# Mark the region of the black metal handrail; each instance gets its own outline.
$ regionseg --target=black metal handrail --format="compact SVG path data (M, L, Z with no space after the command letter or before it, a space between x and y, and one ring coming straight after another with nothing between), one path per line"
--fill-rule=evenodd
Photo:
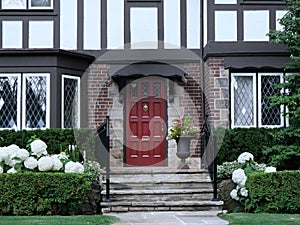
M218 197L217 196L217 157L216 159L217 153L217 137L213 134L213 130L211 128L208 118L207 114L205 117L205 121L201 129L202 139L201 157L203 160L204 153L206 149L207 154L208 154L213 157L213 160L210 156L209 161L210 162L205 162L210 175L213 182L213 188L214 192L212 201L219 201Z
M101 166L101 167L105 167L106 175L105 173L106 181L106 196L105 200L106 202L110 202L110 131L109 127L110 121L109 116L106 116L106 117L105 121L101 124L99 126L96 131L97 132L96 145L96 155L97 159Z

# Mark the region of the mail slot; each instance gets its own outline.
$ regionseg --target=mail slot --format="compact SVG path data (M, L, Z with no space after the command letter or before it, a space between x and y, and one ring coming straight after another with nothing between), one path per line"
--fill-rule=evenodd
M150 138L148 137L142 137L142 140L143 142L150 141Z

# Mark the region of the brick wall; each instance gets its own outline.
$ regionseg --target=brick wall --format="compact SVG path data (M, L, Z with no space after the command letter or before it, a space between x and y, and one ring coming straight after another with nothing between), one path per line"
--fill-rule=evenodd
M228 70L224 70L224 59L217 57L210 57L204 64L204 83L205 103L206 109L205 107L205 112L209 117L210 122L213 127L224 127L228 128L229 126L229 74Z
M108 65L104 64L94 64L87 70L88 82L88 124L89 128L96 129L104 120L108 114L108 109L112 107L112 99L108 95L108 86L107 82L109 78L108 75Z

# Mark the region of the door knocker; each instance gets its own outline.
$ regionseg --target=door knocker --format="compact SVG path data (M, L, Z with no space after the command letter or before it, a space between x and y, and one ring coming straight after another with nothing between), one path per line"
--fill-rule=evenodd
M148 105L146 104L144 104L143 108L144 112L147 112L148 110Z

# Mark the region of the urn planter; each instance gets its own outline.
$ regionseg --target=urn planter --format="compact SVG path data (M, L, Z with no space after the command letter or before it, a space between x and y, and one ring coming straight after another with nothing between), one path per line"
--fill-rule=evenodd
M180 137L176 139L177 147L177 151L176 153L177 157L181 159L181 161L178 167L178 169L189 169L188 165L186 163L186 157L187 159L190 155L190 141L196 137L194 136L180 136Z

